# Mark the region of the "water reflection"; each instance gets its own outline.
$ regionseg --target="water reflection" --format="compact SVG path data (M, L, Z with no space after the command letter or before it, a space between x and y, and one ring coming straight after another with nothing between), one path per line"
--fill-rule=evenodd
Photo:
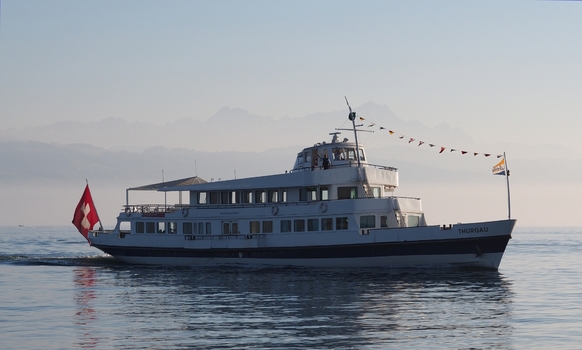
M489 348L508 348L513 330L510 325L513 295L511 283L496 271L422 270L317 270L277 268L175 268L131 267L123 265L96 269L96 290L83 310L94 308L106 310L108 317L90 318L83 326L113 328L120 324L131 328L131 332L114 332L108 336L109 345L124 348L152 346L200 348L232 347L269 348L381 348L387 346L420 347ZM86 285L76 284L80 291L88 292Z
M95 268L87 267L78 267L74 269L74 280L75 290L74 299L77 310L74 317L75 323L75 329L79 332L77 346L81 348L95 348L99 340L95 333L91 329L93 324L97 321L97 317L94 304L97 297L95 290L96 286L96 281L95 276L96 272Z

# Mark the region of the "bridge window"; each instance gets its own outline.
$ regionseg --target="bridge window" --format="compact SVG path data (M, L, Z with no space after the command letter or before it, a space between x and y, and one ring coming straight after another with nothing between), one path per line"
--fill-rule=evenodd
M166 227L165 222L158 222L157 225L157 233L165 233L166 231Z
M176 234L177 232L177 223L175 222L169 222L168 225L168 233L172 234Z
M184 222L183 225L183 229L182 227L183 234L188 235L194 234L193 233L193 224L190 222Z
M145 231L145 223L143 222L136 222L136 230L135 228L136 233L144 233Z
M146 233L155 233L156 231L155 227L155 223L153 222L146 222Z

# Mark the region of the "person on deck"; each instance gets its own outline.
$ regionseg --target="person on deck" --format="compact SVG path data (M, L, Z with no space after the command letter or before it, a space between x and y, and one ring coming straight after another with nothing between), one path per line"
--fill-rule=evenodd
M323 165L323 169L325 170L330 168L331 164L331 163L327 155L328 154L324 154L323 161L322 160Z

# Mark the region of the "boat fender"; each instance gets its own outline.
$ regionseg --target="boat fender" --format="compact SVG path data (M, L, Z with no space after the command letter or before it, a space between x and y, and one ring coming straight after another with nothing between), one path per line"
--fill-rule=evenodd
M189 214L189 209L187 208L182 208L182 213L183 217L187 217Z
M321 203L319 207L319 210L323 213L325 213L327 211L328 207L326 203Z
M271 209L272 215L277 215L279 210L278 206L274 205Z
M127 216L131 216L131 209L128 207L125 208L125 213Z

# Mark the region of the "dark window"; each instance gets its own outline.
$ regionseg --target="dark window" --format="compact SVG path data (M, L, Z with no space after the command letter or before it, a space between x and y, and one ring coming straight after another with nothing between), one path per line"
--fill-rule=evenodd
M300 188L299 193L299 200L302 201L307 201L307 188Z
M357 198L357 187L339 187L338 190L338 199L353 199Z
M305 221L303 220L294 220L294 231L297 232L301 232L305 231Z
M144 222L136 222L136 233L144 233L145 231L145 226Z
M360 219L360 228L375 228L375 216L373 215L367 215L365 216L361 216Z
M221 192L221 204L229 204L229 192Z
M308 219L308 221L307 225L308 231L319 231L319 219Z
M348 229L348 218L346 217L339 217L337 218L336 219L336 230L344 230Z
M269 190L268 193L268 202L278 202L278 190Z
M250 233L260 233L260 221L251 221L250 224Z
M321 221L322 226L322 230L326 231L329 230L333 230L333 219L331 218L323 218Z
M281 232L291 232L291 220L281 220Z
M188 235L193 234L193 224L190 222L184 222L183 225L183 234L187 234Z
M272 233L273 231L273 222L271 221L263 221L262 225L263 227L263 233Z
M155 223L153 222L146 222L146 233L154 233L156 232L155 227Z

